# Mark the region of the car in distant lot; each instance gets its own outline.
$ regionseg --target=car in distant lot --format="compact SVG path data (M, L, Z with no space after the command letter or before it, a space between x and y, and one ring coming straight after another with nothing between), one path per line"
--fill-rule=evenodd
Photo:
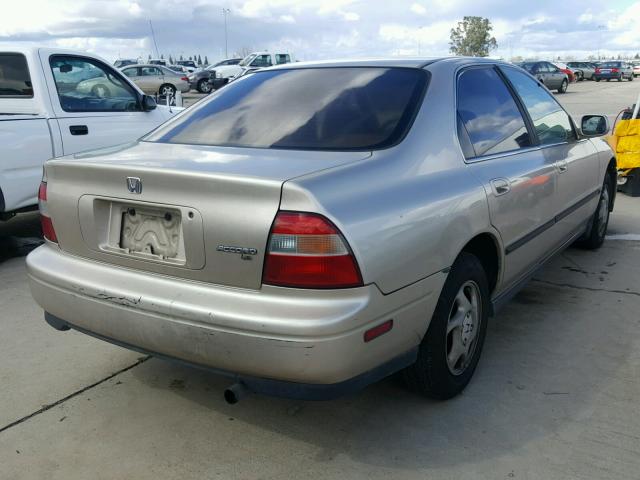
M133 65L138 64L141 62L137 59L119 59L114 62L114 66L119 69L121 69L129 65Z
M188 73L192 73L199 69L199 68L195 61L191 60L178 60L174 63L183 67L184 67Z
M0 47L0 220L11 218L17 212L37 208L37 195L43 163L50 158L133 141L170 118L182 109L171 109L156 105L154 99L147 96L118 70L100 57L85 52L48 48L27 48L15 45Z
M392 59L308 63L277 66L245 75L130 146L47 161L40 192L46 244L33 251L26 260L32 295L44 309L46 322L60 330L74 329L123 346L211 369L232 379L224 397L232 404L247 390L297 398L330 399L400 371L409 387L420 393L445 400L463 391L479 362L489 319L549 259L577 240L592 250L602 246L614 200L617 168L612 150L600 136L608 132L606 116L585 115L579 129L550 92L522 69L495 60L474 58Z
M634 61L633 63L632 61L633 75L635 77L636 77L640 76L640 61Z
M211 82L213 89L217 89L226 84L233 78L238 77L244 70L262 68L290 63L292 60L290 54L286 53L255 52L248 55L236 64L217 67L212 70Z
M147 64L127 66L122 70L123 74L130 78L142 91L150 95L157 94L161 96L174 96L178 90L183 93L188 92L190 88L189 81L185 73L176 72L164 66Z
M216 63L196 72L191 73L188 77L190 82L191 88L196 90L201 93L209 93L213 88L213 84L209 81L216 68L233 65L237 65L243 59L239 58L231 58Z
M590 62L568 62L567 66L573 70L577 78L577 81L588 80L593 80L596 68L596 65Z
M609 81L613 79L620 81L626 79L633 82L634 77L632 65L624 61L609 61L607 62L601 62L597 67L594 75L596 82L603 80Z
M556 67L562 72L566 74L570 83L573 83L577 81L577 77L574 71L564 63L556 61L557 62L549 62Z
M563 72L557 67L551 63L546 61L538 61L534 62L524 62L517 65L524 69L536 78L550 90L557 90L558 93L566 93L569 83L569 78L567 74Z

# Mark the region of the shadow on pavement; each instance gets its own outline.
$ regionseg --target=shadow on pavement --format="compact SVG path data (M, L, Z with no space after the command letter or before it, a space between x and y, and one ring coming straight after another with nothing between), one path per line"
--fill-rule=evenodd
M37 212L21 213L7 221L0 221L0 263L12 258L25 256L31 251L43 243L39 217Z

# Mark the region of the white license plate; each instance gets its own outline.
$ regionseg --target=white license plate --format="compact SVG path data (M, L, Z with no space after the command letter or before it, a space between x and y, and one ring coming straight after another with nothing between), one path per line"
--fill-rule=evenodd
M146 255L162 259L171 259L177 257L179 251L181 224L180 212L173 210L160 210L131 207L122 212L122 219L120 241L120 247L127 250L131 253Z

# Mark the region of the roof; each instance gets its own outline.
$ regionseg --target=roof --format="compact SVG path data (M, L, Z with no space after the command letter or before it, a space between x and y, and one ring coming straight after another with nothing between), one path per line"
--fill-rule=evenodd
M299 62L283 64L270 67L270 69L314 68L347 67L386 67L423 68L437 62L446 62L452 64L458 64L462 65L471 63L475 64L480 63L488 63L492 64L505 62L494 59L470 57L455 57L404 57L370 58L348 59L319 61Z

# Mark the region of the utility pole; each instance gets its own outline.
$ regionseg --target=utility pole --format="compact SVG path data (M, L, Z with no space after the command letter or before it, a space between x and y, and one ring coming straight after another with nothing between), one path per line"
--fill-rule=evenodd
M152 40L153 40L156 52L156 58L159 58L159 52L152 24L152 22L153 21L149 20L150 28L152 36Z
M225 58L229 58L228 55L228 42L227 21L227 16L230 12L230 8L222 8L222 11L224 19L225 42Z

